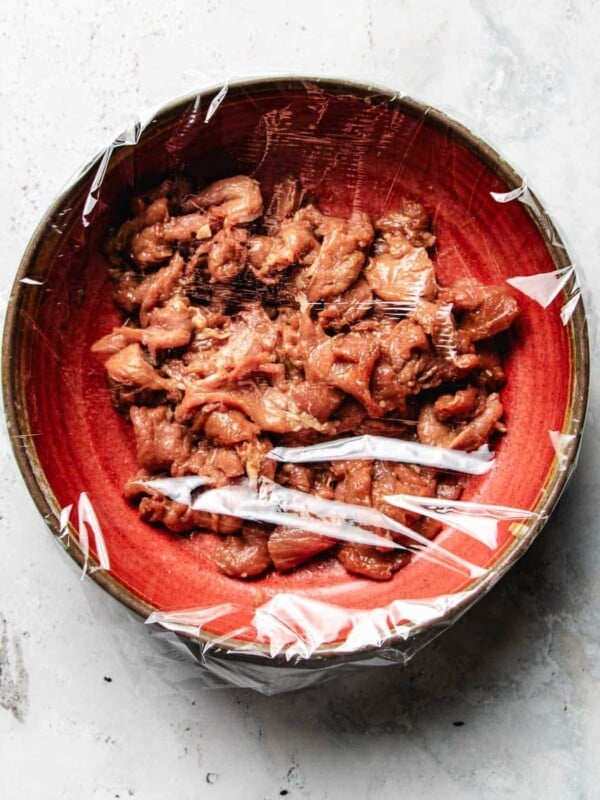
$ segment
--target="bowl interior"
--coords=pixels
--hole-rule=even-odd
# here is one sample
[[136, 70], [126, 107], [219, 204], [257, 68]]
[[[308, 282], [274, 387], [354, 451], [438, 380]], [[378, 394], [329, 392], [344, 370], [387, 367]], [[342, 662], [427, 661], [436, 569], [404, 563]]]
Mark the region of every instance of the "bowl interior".
[[[265, 197], [286, 172], [298, 176], [325, 212], [345, 215], [357, 207], [376, 215], [395, 206], [404, 195], [420, 199], [431, 214], [437, 239], [437, 274], [443, 284], [470, 275], [486, 283], [500, 283], [511, 277], [551, 272], [569, 263], [564, 248], [549, 243], [548, 234], [523, 202], [496, 203], [491, 192], [508, 192], [521, 182], [499, 157], [454, 122], [412, 101], [340, 83], [279, 80], [232, 87], [208, 122], [204, 118], [215, 93], [178, 102], [158, 115], [143, 131], [136, 144], [112, 148], [89, 167], [50, 210], [26, 253], [18, 279], [28, 276], [41, 284], [17, 283], [5, 337], [6, 399], [13, 434], [21, 436], [16, 452], [34, 498], [57, 532], [59, 511], [87, 492], [102, 527], [110, 558], [110, 570], [93, 576], [132, 608], [144, 612], [236, 603], [235, 614], [206, 623], [206, 633], [220, 635], [249, 622], [255, 607], [286, 591], [353, 609], [378, 608], [396, 599], [432, 598], [465, 589], [474, 581], [417, 556], [388, 583], [376, 583], [350, 576], [333, 560], [322, 561], [287, 575], [272, 574], [248, 583], [227, 578], [214, 568], [210, 556], [216, 538], [208, 534], [180, 538], [141, 522], [135, 509], [124, 500], [121, 486], [137, 471], [131, 426], [111, 407], [101, 360], [89, 351], [93, 342], [123, 321], [111, 299], [111, 285], [101, 251], [108, 227], [124, 217], [129, 191], [158, 181], [166, 172], [184, 172], [202, 183], [237, 173], [251, 174], [260, 181]], [[580, 305], [567, 326], [558, 313], [565, 299], [560, 295], [546, 308], [520, 294], [521, 315], [506, 341], [505, 366], [508, 380], [502, 394], [508, 432], [499, 443], [495, 468], [485, 476], [471, 479], [464, 498], [549, 513], [566, 479], [565, 463], [557, 458], [550, 431], [572, 436], [568, 459], [572, 461], [581, 429], [587, 379], [584, 316]], [[519, 544], [507, 523], [502, 525], [494, 550], [450, 528], [437, 541], [477, 565], [504, 567], [515, 559]], [[520, 535], [532, 539], [540, 526], [532, 522]], [[82, 555], [76, 544], [70, 550], [79, 561]]]

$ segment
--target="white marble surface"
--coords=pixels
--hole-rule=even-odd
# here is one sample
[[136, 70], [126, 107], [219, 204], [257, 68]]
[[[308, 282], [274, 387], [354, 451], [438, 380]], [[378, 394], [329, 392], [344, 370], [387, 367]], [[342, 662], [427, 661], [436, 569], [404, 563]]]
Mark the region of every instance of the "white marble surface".
[[[0, 447], [0, 797], [30, 800], [98, 798], [302, 798], [566, 798], [600, 798], [600, 573], [598, 503], [600, 492], [596, 375], [580, 467], [539, 542], [490, 595], [407, 668], [372, 671], [294, 695], [265, 698], [244, 690], [200, 691], [180, 665], [143, 669], [146, 642], [138, 630], [121, 625], [120, 644], [111, 631], [118, 610], [92, 586], [85, 590], [47, 532], [24, 488], [3, 433]], [[1, 290], [5, 298], [21, 255], [39, 217], [66, 179], [140, 109], [180, 91], [243, 75], [279, 72], [344, 76], [392, 87], [445, 109], [483, 134], [525, 173], [558, 222], [588, 280], [591, 307], [600, 300], [597, 255], [600, 243], [600, 61], [597, 56], [600, 4], [594, 0], [430, 2], [426, 0], [347, 0], [343, 5], [305, 0], [290, 10], [287, 3], [183, 0], [178, 4], [106, 0], [92, 4], [63, 0], [5, 0], [0, 13], [0, 127]]]

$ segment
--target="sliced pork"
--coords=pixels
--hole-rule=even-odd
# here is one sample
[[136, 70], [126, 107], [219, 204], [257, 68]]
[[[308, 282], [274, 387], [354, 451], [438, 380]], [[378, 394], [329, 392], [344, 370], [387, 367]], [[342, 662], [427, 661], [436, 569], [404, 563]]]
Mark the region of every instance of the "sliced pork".
[[[365, 458], [308, 463], [281, 463], [269, 457], [274, 447], [299, 448], [367, 434], [471, 452], [491, 443], [506, 431], [500, 394], [505, 377], [495, 337], [510, 328], [519, 311], [509, 286], [487, 286], [468, 278], [440, 287], [436, 274], [436, 241], [426, 207], [413, 198], [405, 198], [374, 220], [363, 208], [344, 216], [329, 214], [312, 201], [296, 179], [286, 175], [264, 198], [261, 186], [252, 177], [237, 175], [197, 188], [189, 178], [171, 175], [152, 190], [131, 199], [131, 214], [109, 238], [104, 247], [115, 283], [114, 299], [127, 318], [95, 343], [93, 349], [103, 360], [114, 405], [130, 420], [139, 470], [124, 486], [125, 498], [138, 506], [141, 519], [177, 534], [209, 531], [222, 537], [211, 550], [216, 567], [230, 579], [254, 579], [273, 569], [283, 572], [302, 568], [323, 553], [328, 561], [336, 558], [355, 579], [388, 580], [410, 560], [411, 536], [397, 533], [399, 522], [422, 538], [436, 537], [440, 523], [392, 505], [385, 498], [397, 494], [458, 500], [468, 478], [410, 464]], [[152, 487], [157, 479], [190, 478], [195, 497], [210, 488], [225, 499], [231, 486], [266, 493], [238, 519], [227, 504], [221, 514], [201, 511]], [[335, 538], [335, 526], [372, 507], [380, 514], [366, 530], [383, 538], [380, 547]], [[280, 506], [267, 499], [276, 485]], [[322, 519], [327, 535], [320, 534], [317, 523]], [[314, 502], [327, 511], [316, 514]], [[303, 523], [294, 527], [294, 513]]]

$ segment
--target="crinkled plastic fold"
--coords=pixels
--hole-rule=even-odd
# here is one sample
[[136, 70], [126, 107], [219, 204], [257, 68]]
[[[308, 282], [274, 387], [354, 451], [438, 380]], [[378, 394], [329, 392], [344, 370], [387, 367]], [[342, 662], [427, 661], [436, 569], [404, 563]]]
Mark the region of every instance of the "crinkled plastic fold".
[[[356, 543], [406, 553], [418, 576], [404, 595], [399, 570], [387, 588], [354, 576], [346, 585], [311, 582], [305, 588], [297, 574], [288, 583], [266, 579], [227, 596], [227, 578], [220, 585], [218, 602], [153, 607], [154, 573], [147, 588], [121, 584], [111, 532], [112, 521], [95, 508], [102, 486], [91, 485], [60, 502], [52, 494], [52, 477], [36, 454], [36, 433], [22, 422], [14, 446], [30, 485], [43, 486], [36, 497], [62, 545], [71, 552], [83, 570], [138, 613], [178, 658], [189, 658], [206, 672], [208, 681], [273, 693], [312, 685], [339, 673], [367, 666], [403, 664], [485, 594], [529, 546], [543, 526], [575, 466], [584, 419], [587, 387], [587, 337], [579, 270], [573, 265], [550, 217], [524, 181], [480, 140], [440, 113], [398, 94], [335, 81], [281, 79], [225, 86], [183, 98], [131, 125], [77, 174], [49, 215], [42, 232], [73, 236], [84, 265], [87, 245], [114, 221], [113, 207], [120, 195], [171, 171], [187, 171], [201, 155], [194, 143], [210, 129], [215, 161], [202, 163], [201, 172], [212, 179], [241, 172], [265, 177], [267, 184], [301, 164], [310, 189], [323, 194], [325, 204], [336, 205], [336, 182], [353, 180], [351, 203], [360, 208], [369, 192], [364, 185], [371, 181], [386, 203], [392, 202], [409, 172], [424, 192], [441, 170], [461, 169], [460, 157], [481, 162], [481, 172], [464, 175], [473, 192], [490, 183], [485, 195], [494, 202], [500, 231], [507, 211], [522, 206], [523, 228], [538, 249], [535, 264], [523, 250], [523, 273], [518, 259], [506, 281], [523, 302], [523, 338], [542, 315], [552, 320], [549, 331], [565, 330], [557, 358], [571, 358], [570, 385], [564, 387], [564, 417], [548, 427], [543, 419], [528, 446], [546, 452], [547, 469], [542, 485], [517, 491], [527, 501], [522, 508], [494, 490], [495, 472], [502, 457], [486, 446], [472, 452], [373, 435], [347, 436], [310, 446], [274, 447], [268, 456], [275, 464], [316, 464], [381, 459], [468, 477], [472, 487], [461, 500], [398, 494], [384, 496], [387, 506], [440, 523], [443, 530], [431, 540], [376, 508], [323, 498], [285, 487], [262, 476], [217, 488], [203, 475], [147, 479], [151, 491], [196, 510], [307, 531], [339, 542]], [[472, 242], [462, 254], [456, 245], [467, 233], [475, 211], [470, 207], [460, 210], [438, 196], [433, 222], [452, 216], [447, 230], [455, 237], [442, 261], [442, 268], [468, 275]], [[239, 130], [225, 128], [238, 106], [255, 124], [256, 136], [238, 148]], [[38, 262], [33, 272], [19, 274], [20, 292], [41, 292], [47, 282]], [[155, 167], [140, 167], [130, 153], [143, 146], [160, 154]], [[508, 437], [525, 400], [515, 401], [508, 375]], [[399, 320], [415, 306], [389, 303], [388, 313]], [[86, 192], [77, 200], [78, 222], [64, 199], [84, 187]], [[410, 165], [420, 152], [426, 161], [423, 174]], [[350, 114], [339, 111], [346, 98], [352, 98]], [[421, 147], [420, 140], [432, 130], [432, 145]], [[106, 182], [117, 173], [119, 191]], [[534, 269], [545, 259], [550, 268], [540, 272]], [[380, 161], [369, 160], [368, 150], [376, 150]], [[438, 348], [453, 347], [440, 339]]]

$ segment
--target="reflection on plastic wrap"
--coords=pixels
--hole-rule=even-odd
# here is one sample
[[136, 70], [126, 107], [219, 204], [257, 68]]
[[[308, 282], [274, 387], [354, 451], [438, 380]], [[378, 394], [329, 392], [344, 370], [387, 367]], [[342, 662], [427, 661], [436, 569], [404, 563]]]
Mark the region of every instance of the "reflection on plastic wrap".
[[522, 185], [508, 192], [490, 192], [491, 197], [497, 202], [503, 204], [511, 202], [517, 199], [523, 199], [528, 191], [527, 181], [524, 178]]
[[267, 456], [280, 462], [297, 463], [310, 463], [328, 461], [378, 459], [402, 463], [408, 463], [477, 475], [484, 474], [493, 468], [493, 455], [487, 446], [483, 446], [478, 450], [470, 453], [403, 440], [369, 435], [350, 437], [312, 446], [290, 448], [286, 447], [276, 447]]
[[206, 114], [204, 119], [204, 123], [208, 123], [217, 111], [219, 107], [225, 98], [227, 94], [229, 85], [225, 84], [212, 100], [209, 106]]
[[561, 308], [560, 315], [563, 325], [567, 325], [571, 318], [581, 298], [581, 293], [578, 278], [574, 268], [571, 266], [551, 272], [527, 276], [519, 276], [506, 280], [509, 284], [538, 303], [544, 308], [548, 307], [561, 292], [565, 290], [568, 300]]
[[[418, 600], [396, 599], [386, 606], [367, 610], [341, 607], [300, 593], [280, 592], [255, 608], [249, 625], [230, 629], [223, 637], [205, 636], [209, 624], [246, 610], [237, 603], [224, 603], [213, 606], [153, 613], [147, 619], [147, 624], [157, 624], [170, 631], [205, 640], [202, 646], [203, 659], [209, 651], [224, 649], [228, 653], [245, 653], [272, 658], [283, 656], [287, 661], [312, 658], [325, 648], [328, 654], [357, 653], [369, 648], [382, 648], [393, 639], [396, 647], [422, 625], [435, 625], [468, 600], [469, 592], [462, 592]], [[190, 500], [193, 509], [240, 516], [247, 519], [286, 525], [346, 541], [389, 547], [402, 547], [446, 568], [462, 571], [471, 578], [485, 578], [491, 572], [468, 562], [374, 509], [327, 500], [291, 490], [262, 478], [256, 487], [246, 484], [205, 491]], [[396, 495], [385, 497], [386, 502], [412, 513], [432, 518], [466, 534], [492, 550], [498, 546], [498, 525], [503, 522], [540, 520], [535, 512], [499, 505]], [[185, 479], [170, 479], [161, 488], [170, 497], [182, 498], [191, 490]], [[401, 533], [407, 543], [401, 546], [360, 526]], [[159, 480], [148, 484], [158, 491]]]
[[188, 505], [192, 505], [192, 495], [195, 490], [202, 486], [210, 484], [210, 480], [204, 477], [195, 476], [184, 476], [176, 478], [161, 478], [145, 481], [140, 481], [140, 484], [155, 490], [175, 501]]
[[513, 190], [506, 193], [490, 192], [491, 197], [497, 202], [503, 204], [517, 200], [527, 206], [539, 223], [551, 244], [554, 246], [564, 250], [564, 244], [560, 241], [553, 223], [550, 217], [534, 194], [530, 191], [526, 179], [523, 179], [521, 186]]
[[59, 538], [62, 539], [69, 536], [69, 524], [71, 513], [73, 508], [73, 504], [69, 504], [61, 509], [60, 513], [59, 524]]
[[572, 449], [576, 444], [576, 436], [569, 434], [564, 434], [554, 430], [550, 430], [549, 434], [552, 445], [556, 453], [558, 460], [558, 467], [559, 471], [564, 471], [569, 469], [570, 463], [572, 456]]
[[[555, 271], [533, 275], [511, 277], [506, 282], [540, 304], [543, 308], [547, 308], [562, 291], [566, 292], [567, 300], [561, 307], [560, 315], [562, 323], [566, 326], [570, 321], [577, 306], [581, 300], [581, 290], [578, 277], [573, 266], [570, 265]], [[553, 246], [564, 250], [564, 246], [556, 234], [555, 228], [550, 218], [537, 199], [530, 191], [524, 179], [522, 186], [512, 191], [505, 193], [490, 192], [496, 202], [503, 204], [518, 200], [528, 207], [541, 226]]]
[[[203, 646], [203, 654], [219, 649], [226, 639], [229, 652], [251, 654], [273, 658], [281, 655], [288, 661], [307, 659], [319, 654], [341, 654], [358, 653], [369, 648], [382, 648], [393, 639], [403, 641], [419, 626], [435, 624], [468, 599], [468, 593], [459, 593], [420, 600], [395, 600], [385, 607], [369, 610], [345, 608], [297, 594], [280, 593], [255, 609], [250, 625], [233, 631], [226, 637], [209, 639]], [[166, 612], [155, 612], [146, 619], [147, 624], [157, 624], [168, 630], [186, 635], [202, 635], [206, 624], [239, 611], [232, 603], [213, 607]], [[250, 635], [254, 641], [246, 642], [239, 637]]]
[[41, 286], [45, 283], [44, 282], [33, 278], [27, 277], [20, 279], [20, 283], [27, 285], [36, 286]]
[[137, 144], [144, 129], [145, 125], [136, 120], [117, 137], [103, 152], [98, 165], [84, 204], [81, 217], [81, 221], [84, 228], [88, 228], [92, 220], [92, 215], [100, 199], [100, 192], [115, 150], [121, 147], [130, 146]]
[[[467, 601], [469, 593], [463, 592], [418, 600], [396, 599], [384, 607], [366, 610], [346, 608], [298, 593], [280, 592], [255, 608], [249, 626], [231, 628], [224, 637], [205, 636], [205, 630], [214, 622], [234, 615], [244, 610], [238, 603], [222, 603], [214, 606], [152, 613], [146, 621], [185, 636], [201, 637], [203, 662], [210, 651], [224, 649], [228, 653], [246, 653], [273, 658], [281, 656], [290, 661], [312, 658], [325, 648], [328, 654], [357, 653], [369, 648], [383, 648], [393, 640], [396, 654], [399, 642], [405, 641], [419, 626], [436, 624]], [[374, 509], [326, 500], [288, 489], [263, 479], [258, 486], [241, 485], [207, 490], [191, 499], [191, 507], [215, 513], [236, 514], [244, 518], [287, 525], [347, 541], [390, 547], [401, 546], [360, 526], [389, 530], [403, 535], [408, 543], [402, 546], [448, 568], [463, 570], [472, 578], [482, 578], [490, 572], [468, 562]], [[540, 516], [527, 510], [488, 504], [399, 495], [385, 497], [388, 503], [418, 515], [428, 516], [468, 535], [492, 550], [498, 546], [498, 525], [503, 522], [535, 520]], [[182, 486], [178, 486], [178, 478], [161, 487], [171, 498], [184, 496], [191, 490], [184, 477]], [[156, 490], [160, 481], [150, 482]]]
[[[373, 546], [387, 550], [401, 550], [420, 553], [426, 558], [435, 563], [473, 577], [481, 576], [484, 570], [454, 554], [413, 530], [373, 508], [325, 499], [299, 491], [286, 488], [263, 477], [256, 486], [246, 482], [217, 489], [209, 489], [192, 500], [190, 506], [193, 510], [238, 517], [248, 520], [284, 526], [317, 534], [341, 541]], [[368, 527], [392, 532], [404, 538], [402, 544], [366, 529]], [[182, 492], [178, 487], [165, 494], [172, 500], [174, 494], [181, 497]]]
[[[371, 649], [380, 657], [403, 661], [415, 644], [402, 648], [420, 626], [435, 627], [468, 601], [469, 591], [459, 591], [454, 594], [422, 599], [397, 599], [385, 606], [372, 609], [346, 608], [299, 593], [279, 592], [253, 609], [249, 625], [229, 627], [225, 636], [217, 637], [207, 632], [211, 624], [248, 610], [235, 603], [223, 603], [213, 606], [152, 613], [146, 622], [200, 641], [200, 662], [208, 669], [223, 669], [222, 657], [243, 654], [298, 663], [322, 655], [356, 654]], [[209, 482], [201, 477], [147, 481], [149, 487], [198, 510], [239, 516], [245, 519], [289, 526], [345, 541], [408, 550], [446, 568], [461, 572], [473, 580], [489, 578], [491, 571], [471, 563], [373, 508], [333, 501], [284, 487], [267, 479], [197, 492]], [[490, 451], [467, 453], [365, 435], [304, 448], [274, 448], [269, 457], [297, 463], [383, 457], [451, 470], [481, 472], [492, 467]], [[403, 495], [385, 496], [385, 502], [418, 516], [428, 517], [466, 534], [493, 551], [498, 545], [498, 526], [504, 522], [540, 520], [536, 512], [499, 505]], [[387, 531], [402, 537], [402, 545], [372, 530]], [[258, 681], [256, 688], [273, 690], [272, 684]]]
[[[83, 491], [79, 497], [77, 507], [78, 524], [77, 529], [79, 545], [83, 555], [82, 578], [87, 574], [91, 574], [99, 569], [110, 570], [110, 559], [104, 535], [95, 510], [87, 494]], [[70, 504], [60, 509], [59, 524], [59, 539], [65, 540], [67, 549], [69, 546], [69, 525], [74, 504]], [[93, 540], [98, 560], [98, 566], [89, 568], [90, 550], [90, 533]]]
[[388, 503], [395, 506], [427, 517], [436, 520], [464, 533], [485, 545], [492, 550], [498, 546], [498, 526], [501, 521], [508, 520], [532, 520], [539, 519], [540, 515], [534, 512], [505, 506], [461, 501], [448, 501], [404, 495], [393, 495], [385, 498]]

